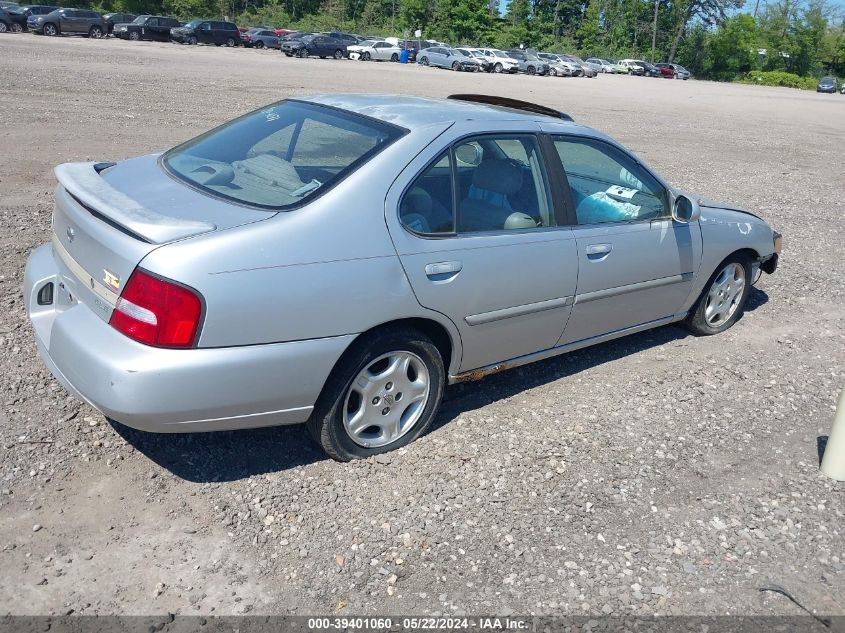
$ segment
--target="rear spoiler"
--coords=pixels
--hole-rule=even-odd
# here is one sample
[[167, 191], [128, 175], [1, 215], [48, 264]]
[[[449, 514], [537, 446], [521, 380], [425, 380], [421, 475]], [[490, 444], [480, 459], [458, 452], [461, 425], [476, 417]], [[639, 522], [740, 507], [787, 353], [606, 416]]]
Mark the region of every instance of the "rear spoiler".
[[447, 96], [447, 99], [490, 105], [524, 111], [560, 119], [571, 122], [575, 120], [568, 114], [542, 105], [524, 101], [500, 96], [473, 94], [456, 94]]
[[160, 214], [141, 205], [110, 185], [99, 173], [114, 163], [86, 163], [65, 163], [56, 167], [54, 173], [59, 183], [65, 190], [91, 213], [102, 216], [108, 221], [115, 224], [148, 243], [161, 244], [199, 234], [213, 231], [217, 228], [215, 224], [203, 222], [189, 221]]

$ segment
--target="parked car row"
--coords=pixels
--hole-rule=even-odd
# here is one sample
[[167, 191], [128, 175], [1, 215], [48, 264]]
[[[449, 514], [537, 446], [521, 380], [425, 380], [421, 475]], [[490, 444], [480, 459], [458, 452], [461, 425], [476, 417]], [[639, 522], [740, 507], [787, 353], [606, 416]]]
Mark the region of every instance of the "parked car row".
[[600, 73], [623, 73], [631, 75], [689, 79], [690, 73], [680, 65], [666, 63], [652, 64], [636, 59], [611, 60], [593, 57], [583, 60], [579, 56], [524, 49], [501, 50], [492, 48], [464, 46], [453, 47], [437, 41], [362, 36], [338, 31], [319, 33], [298, 32], [266, 26], [240, 27], [228, 21], [197, 19], [184, 23], [171, 16], [112, 13], [101, 15], [90, 9], [63, 8], [47, 5], [18, 5], [14, 3], [0, 4], [0, 31], [28, 31], [49, 36], [78, 34], [99, 39], [109, 35], [128, 40], [171, 41], [190, 45], [203, 44], [232, 47], [242, 45], [249, 48], [278, 50], [289, 57], [346, 58], [363, 61], [411, 61], [422, 65], [467, 72], [518, 73], [533, 75], [563, 77], [595, 77]]

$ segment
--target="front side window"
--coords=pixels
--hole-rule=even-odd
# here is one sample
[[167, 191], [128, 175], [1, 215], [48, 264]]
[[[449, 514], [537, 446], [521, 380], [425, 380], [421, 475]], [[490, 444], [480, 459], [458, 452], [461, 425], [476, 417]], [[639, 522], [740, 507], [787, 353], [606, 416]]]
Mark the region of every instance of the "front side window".
[[554, 139], [555, 146], [565, 169], [579, 225], [656, 219], [669, 217], [668, 197], [663, 186], [630, 157], [611, 145], [592, 139], [562, 136]]
[[277, 210], [295, 207], [337, 183], [403, 134], [404, 129], [363, 116], [314, 104], [290, 100], [281, 102], [246, 115], [169, 151], [161, 158], [165, 168], [176, 177], [212, 195], [250, 205]]

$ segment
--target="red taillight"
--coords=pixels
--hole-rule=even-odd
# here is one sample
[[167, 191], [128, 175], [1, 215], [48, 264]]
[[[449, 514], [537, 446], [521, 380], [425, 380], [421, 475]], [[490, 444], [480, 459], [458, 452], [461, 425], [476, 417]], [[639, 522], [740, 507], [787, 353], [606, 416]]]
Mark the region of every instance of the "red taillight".
[[118, 300], [110, 320], [110, 325], [130, 338], [152, 346], [171, 348], [188, 348], [194, 345], [202, 314], [202, 303], [198, 294], [192, 290], [136, 269], [132, 274]]

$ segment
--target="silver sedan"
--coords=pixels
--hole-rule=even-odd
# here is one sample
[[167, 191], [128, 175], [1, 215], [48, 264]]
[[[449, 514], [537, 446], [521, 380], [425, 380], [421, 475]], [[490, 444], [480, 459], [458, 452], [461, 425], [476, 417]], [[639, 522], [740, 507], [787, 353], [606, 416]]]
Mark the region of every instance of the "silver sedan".
[[408, 445], [432, 424], [446, 386], [668, 323], [682, 322], [697, 335], [719, 334], [737, 322], [758, 271], [775, 272], [782, 238], [755, 214], [704, 200], [673, 188], [620, 144], [548, 107], [470, 94], [444, 100], [397, 96], [334, 94], [279, 102], [248, 114], [166, 152], [122, 161], [59, 165], [50, 242], [32, 251], [26, 267], [24, 295], [40, 356], [64, 387], [110, 418], [139, 429], [157, 432], [201, 431], [302, 423], [330, 456], [344, 461]]

